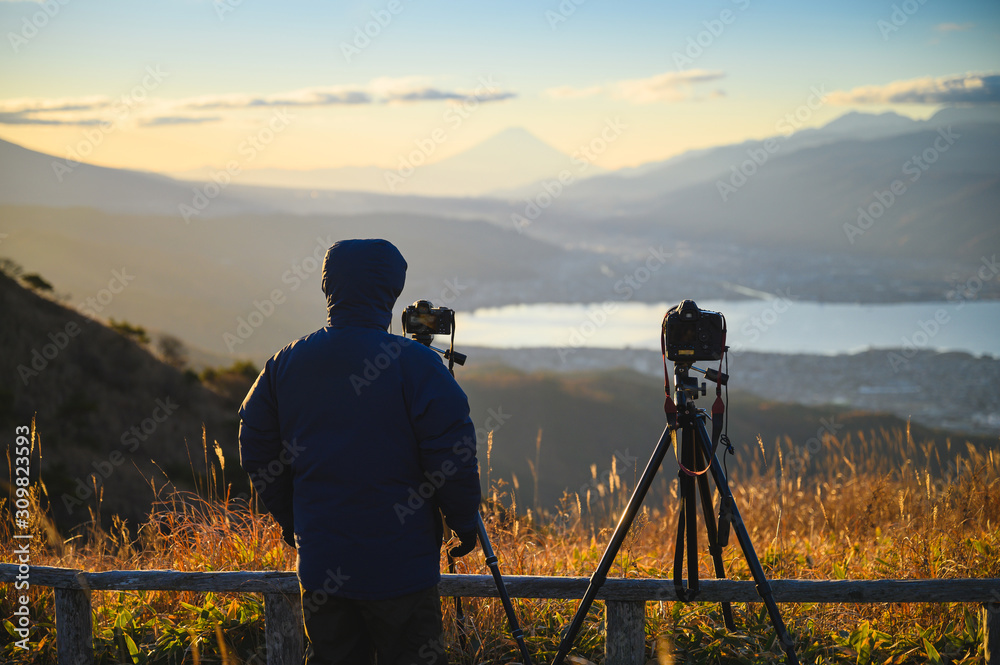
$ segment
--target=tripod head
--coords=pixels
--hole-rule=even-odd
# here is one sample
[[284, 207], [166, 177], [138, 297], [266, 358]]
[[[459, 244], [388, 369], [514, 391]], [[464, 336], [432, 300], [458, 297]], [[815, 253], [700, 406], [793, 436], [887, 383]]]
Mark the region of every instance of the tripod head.
[[690, 399], [696, 399], [699, 395], [703, 396], [707, 395], [707, 384], [703, 382], [699, 383], [697, 377], [690, 377], [689, 371], [694, 371], [703, 375], [707, 380], [723, 386], [728, 385], [729, 375], [719, 370], [710, 368], [704, 370], [689, 363], [676, 362], [674, 366], [675, 385], [677, 391], [681, 391]]
[[449, 360], [450, 367], [452, 363], [464, 366], [467, 359], [467, 355], [454, 351], [452, 339], [452, 346], [448, 349], [441, 349], [436, 347], [431, 344], [433, 340], [433, 335], [424, 335], [412, 334], [411, 338], [421, 344], [437, 352], [442, 355], [444, 359]]
[[[447, 307], [434, 308], [431, 302], [424, 300], [419, 300], [404, 310], [401, 321], [404, 334], [410, 334], [413, 340], [439, 353], [449, 362], [448, 369], [454, 374], [453, 368], [454, 364], [464, 365], [467, 359], [467, 355], [454, 351], [455, 325], [455, 312]], [[450, 348], [446, 350], [431, 346], [435, 334], [450, 334], [451, 339]]]

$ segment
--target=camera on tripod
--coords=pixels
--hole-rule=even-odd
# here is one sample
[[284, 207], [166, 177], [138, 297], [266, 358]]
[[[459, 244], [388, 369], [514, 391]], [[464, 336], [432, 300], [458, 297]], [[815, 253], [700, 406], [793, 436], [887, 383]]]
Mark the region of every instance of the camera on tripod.
[[[730, 531], [735, 533], [754, 580], [757, 593], [764, 604], [789, 665], [799, 665], [793, 641], [785, 626], [770, 586], [732, 493], [725, 465], [718, 457], [718, 447], [723, 443], [724, 454], [732, 454], [733, 448], [726, 433], [725, 402], [722, 397], [722, 386], [728, 384], [728, 376], [720, 369], [700, 369], [692, 364], [697, 361], [722, 361], [727, 353], [725, 316], [717, 312], [700, 309], [693, 300], [685, 300], [668, 310], [662, 322], [661, 341], [664, 359], [664, 412], [667, 422], [659, 440], [620, 517], [570, 625], [564, 630], [553, 665], [563, 665], [571, 647], [614, 562], [668, 449], [674, 446], [678, 464], [680, 505], [673, 573], [674, 590], [679, 601], [691, 602], [700, 592], [697, 520], [697, 506], [699, 502], [705, 515], [706, 535], [717, 579], [725, 579], [725, 563], [721, 554], [728, 543]], [[692, 370], [704, 374], [705, 378], [716, 383], [716, 398], [710, 412], [693, 404], [699, 392], [699, 380], [689, 374]], [[736, 630], [731, 604], [723, 601], [722, 612], [727, 630]], [[719, 498], [719, 517], [714, 517], [715, 502], [708, 478], [714, 479]], [[674, 362], [674, 392], [670, 388], [666, 358]], [[711, 436], [705, 426], [710, 414], [712, 423]], [[685, 557], [688, 564], [686, 585], [683, 576]], [[701, 383], [700, 392], [706, 394], [705, 384]]]
[[431, 302], [424, 300], [418, 300], [404, 310], [402, 317], [402, 329], [405, 334], [422, 336], [427, 335], [449, 335], [453, 332], [454, 320], [454, 310], [444, 307], [434, 308]]
[[686, 363], [698, 361], [708, 361], [721, 360], [726, 350], [725, 341], [726, 326], [724, 316], [718, 312], [700, 309], [693, 300], [683, 300], [680, 304], [668, 310], [663, 320], [662, 331], [665, 342], [664, 346], [667, 358], [673, 362]]
[[[465, 365], [467, 356], [454, 350], [455, 311], [446, 307], [434, 308], [431, 302], [426, 300], [419, 300], [406, 308], [402, 314], [402, 328], [404, 335], [409, 335], [416, 341], [442, 354], [445, 359], [449, 361], [449, 370], [453, 370], [453, 364]], [[446, 350], [439, 349], [431, 345], [434, 335], [451, 335], [451, 347]]]

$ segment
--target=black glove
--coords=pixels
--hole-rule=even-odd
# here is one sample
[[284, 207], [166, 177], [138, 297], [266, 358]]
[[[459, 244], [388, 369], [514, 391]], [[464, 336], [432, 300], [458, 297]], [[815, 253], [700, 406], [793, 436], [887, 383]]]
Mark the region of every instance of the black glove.
[[478, 533], [473, 531], [461, 533], [456, 532], [461, 544], [450, 549], [447, 553], [452, 557], [461, 557], [471, 552], [476, 546], [478, 542]]
[[296, 545], [294, 537], [294, 532], [293, 528], [288, 528], [282, 527], [282, 538], [286, 544], [293, 548], [296, 548]]

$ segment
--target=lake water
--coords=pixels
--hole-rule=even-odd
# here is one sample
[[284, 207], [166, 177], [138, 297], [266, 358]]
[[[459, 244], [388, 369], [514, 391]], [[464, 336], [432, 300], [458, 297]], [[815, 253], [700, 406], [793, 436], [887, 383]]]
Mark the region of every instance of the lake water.
[[[698, 302], [699, 307], [724, 313], [728, 327], [728, 343], [733, 350], [820, 354], [854, 353], [871, 348], [909, 348], [962, 351], [1000, 356], [1000, 302], [961, 301], [957, 302], [882, 304], [826, 304], [790, 301], [779, 298], [771, 300], [711, 301]], [[538, 304], [509, 306], [457, 313], [456, 343], [463, 345], [508, 348], [539, 347], [584, 347], [660, 349], [660, 326], [666, 310], [673, 305], [610, 301], [596, 304]]]

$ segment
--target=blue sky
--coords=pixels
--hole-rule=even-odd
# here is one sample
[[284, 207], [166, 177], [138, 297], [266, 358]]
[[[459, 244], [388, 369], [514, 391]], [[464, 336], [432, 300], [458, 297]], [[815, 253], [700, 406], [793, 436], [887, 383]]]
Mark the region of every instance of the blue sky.
[[[813, 90], [829, 93], [803, 120], [805, 126], [819, 126], [848, 111], [897, 112], [924, 118], [949, 102], [1000, 102], [1000, 3], [932, 0], [820, 3], [725, 0], [703, 3], [582, 1], [447, 2], [430, 0], [376, 0], [365, 2], [276, 2], [272, 0], [0, 0], [0, 72], [0, 138], [62, 156], [92, 137], [87, 161], [113, 166], [173, 171], [224, 164], [245, 138], [263, 130], [281, 108], [295, 116], [249, 167], [313, 168], [352, 165], [394, 166], [396, 159], [437, 128], [447, 135], [432, 159], [446, 158], [510, 126], [522, 126], [567, 154], [594, 137], [609, 119], [617, 118], [629, 127], [596, 161], [606, 169], [664, 159], [685, 150], [773, 135], [780, 118], [808, 103]], [[445, 120], [449, 107], [471, 106], [458, 127]]]

